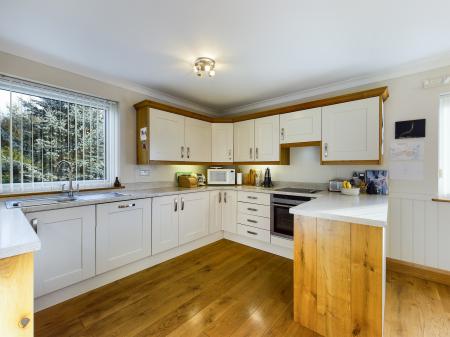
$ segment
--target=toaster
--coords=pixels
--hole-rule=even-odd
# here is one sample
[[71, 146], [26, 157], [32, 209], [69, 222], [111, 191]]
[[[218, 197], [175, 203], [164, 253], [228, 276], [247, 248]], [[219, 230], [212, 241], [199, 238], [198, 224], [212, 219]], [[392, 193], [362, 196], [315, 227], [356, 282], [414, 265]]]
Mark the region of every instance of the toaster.
[[340, 192], [343, 186], [343, 183], [344, 179], [333, 179], [329, 181], [329, 183], [328, 190], [331, 192]]

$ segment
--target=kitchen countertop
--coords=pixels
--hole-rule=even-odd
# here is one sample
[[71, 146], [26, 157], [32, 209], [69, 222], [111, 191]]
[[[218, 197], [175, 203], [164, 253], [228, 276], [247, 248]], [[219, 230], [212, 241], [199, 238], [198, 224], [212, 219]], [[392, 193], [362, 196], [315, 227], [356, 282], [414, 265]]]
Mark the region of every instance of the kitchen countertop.
[[[291, 213], [322, 217], [329, 219], [345, 221], [377, 226], [385, 226], [387, 222], [387, 197], [362, 195], [358, 197], [345, 196], [338, 193], [332, 193], [325, 191], [313, 194], [297, 193], [277, 191], [278, 188], [287, 187], [300, 187], [317, 188], [312, 186], [308, 186], [291, 183], [280, 183], [274, 188], [269, 188], [249, 186], [206, 186], [194, 188], [182, 188], [173, 186], [159, 187], [149, 187], [145, 185], [135, 185], [123, 190], [110, 190], [116, 192], [123, 193], [123, 196], [109, 198], [81, 200], [29, 207], [9, 209], [5, 208], [5, 201], [12, 200], [39, 199], [46, 196], [8, 198], [0, 203], [0, 259], [40, 249], [40, 241], [23, 213], [75, 207], [128, 200], [197, 192], [229, 189], [231, 190], [308, 196], [316, 199], [291, 209]], [[81, 194], [97, 194], [94, 192], [87, 192]], [[109, 191], [97, 192], [104, 193]]]
[[343, 195], [339, 193], [327, 193], [316, 199], [306, 203], [297, 206], [290, 209], [290, 214], [316, 217], [331, 220], [341, 221], [360, 224], [381, 227], [387, 227], [388, 201], [388, 197], [379, 195], [365, 195], [353, 196]]

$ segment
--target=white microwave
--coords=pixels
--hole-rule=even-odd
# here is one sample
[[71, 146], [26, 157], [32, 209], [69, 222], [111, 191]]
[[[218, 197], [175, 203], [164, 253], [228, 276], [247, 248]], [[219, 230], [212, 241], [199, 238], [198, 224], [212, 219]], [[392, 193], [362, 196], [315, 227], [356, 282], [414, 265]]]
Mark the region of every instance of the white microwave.
[[235, 169], [229, 169], [215, 168], [213, 169], [208, 169], [207, 172], [207, 183], [210, 185], [234, 185], [235, 183]]

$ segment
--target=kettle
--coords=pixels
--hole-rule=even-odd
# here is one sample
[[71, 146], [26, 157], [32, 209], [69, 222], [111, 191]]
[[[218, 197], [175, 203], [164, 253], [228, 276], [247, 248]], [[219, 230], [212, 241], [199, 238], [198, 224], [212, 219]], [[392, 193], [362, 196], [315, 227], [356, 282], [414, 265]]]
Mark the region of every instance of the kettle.
[[270, 169], [268, 168], [266, 168], [263, 184], [263, 187], [269, 188], [267, 187], [273, 187], [273, 182], [272, 184]]

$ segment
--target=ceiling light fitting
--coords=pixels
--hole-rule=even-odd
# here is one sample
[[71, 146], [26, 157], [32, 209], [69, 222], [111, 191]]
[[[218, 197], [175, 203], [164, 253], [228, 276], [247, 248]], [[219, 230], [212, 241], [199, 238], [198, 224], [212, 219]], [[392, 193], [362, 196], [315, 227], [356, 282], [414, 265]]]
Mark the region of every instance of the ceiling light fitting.
[[195, 63], [193, 68], [195, 73], [198, 77], [202, 77], [207, 74], [210, 78], [211, 77], [215, 76], [215, 62], [213, 59], [205, 57], [201, 57], [196, 59]]

